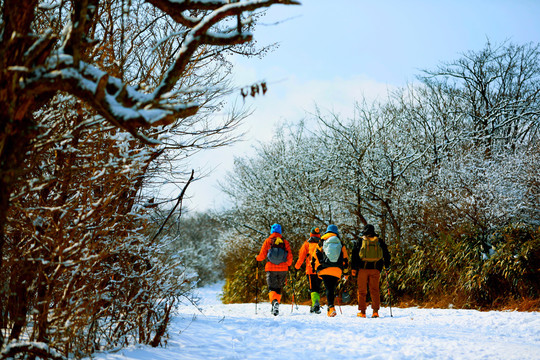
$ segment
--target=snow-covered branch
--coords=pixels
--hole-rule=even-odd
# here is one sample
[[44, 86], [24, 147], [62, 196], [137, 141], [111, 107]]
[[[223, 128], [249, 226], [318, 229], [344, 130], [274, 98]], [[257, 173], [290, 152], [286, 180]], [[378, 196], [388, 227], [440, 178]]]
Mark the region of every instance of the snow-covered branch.
[[[219, 34], [210, 32], [210, 29], [227, 17], [239, 15], [246, 11], [251, 11], [277, 4], [298, 4], [300, 2], [284, 0], [250, 0], [233, 3], [222, 2], [222, 6], [215, 8], [213, 12], [198, 21], [186, 37], [177, 57], [174, 63], [168, 70], [166, 75], [160, 85], [156, 88], [155, 93], [157, 97], [171, 90], [185, 71], [190, 59], [199, 46], [204, 45], [226, 45], [239, 44], [251, 41], [252, 37], [251, 33], [225, 33]], [[160, 6], [163, 11], [170, 11], [179, 14], [189, 8], [188, 2], [181, 1], [179, 8], [171, 7], [172, 1], [164, 1], [152, 0], [153, 3]], [[219, 2], [211, 2], [208, 6], [213, 7], [218, 6]]]

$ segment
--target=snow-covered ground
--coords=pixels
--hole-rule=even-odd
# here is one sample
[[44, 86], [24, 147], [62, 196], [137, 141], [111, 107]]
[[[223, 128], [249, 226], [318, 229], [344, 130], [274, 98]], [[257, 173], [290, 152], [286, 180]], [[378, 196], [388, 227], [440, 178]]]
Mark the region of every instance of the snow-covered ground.
[[356, 317], [356, 306], [337, 307], [338, 317], [328, 318], [325, 313], [310, 315], [308, 306], [299, 306], [292, 311], [291, 303], [282, 305], [279, 317], [271, 316], [269, 302], [260, 303], [255, 314], [255, 304], [242, 304], [224, 305], [218, 299], [222, 283], [200, 289], [200, 312], [192, 305], [182, 305], [173, 319], [167, 348], [155, 348], [141, 346], [128, 348], [112, 354], [96, 354], [96, 359], [281, 359], [444, 359], [540, 359], [540, 312], [481, 312], [472, 310], [393, 308], [391, 318], [389, 308], [382, 308], [378, 319]]

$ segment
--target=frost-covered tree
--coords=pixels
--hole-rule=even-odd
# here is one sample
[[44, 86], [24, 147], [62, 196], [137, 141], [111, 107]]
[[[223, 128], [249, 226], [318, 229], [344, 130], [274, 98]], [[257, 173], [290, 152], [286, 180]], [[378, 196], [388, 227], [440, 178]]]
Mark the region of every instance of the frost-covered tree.
[[[473, 145], [482, 149], [487, 157], [493, 154], [536, 144], [538, 138], [540, 109], [540, 95], [538, 89], [540, 85], [540, 44], [516, 45], [508, 42], [496, 47], [488, 42], [484, 50], [467, 52], [458, 60], [442, 65], [434, 71], [425, 71], [425, 75], [420, 77], [423, 83], [434, 88], [441, 88], [446, 99], [453, 97], [458, 107], [452, 107], [455, 116], [459, 116], [460, 131], [457, 135], [464, 147]], [[436, 94], [432, 92], [426, 99], [432, 98]], [[440, 110], [437, 114], [442, 115]]]
[[333, 114], [325, 116], [319, 112], [316, 116], [318, 130], [309, 132], [302, 123], [289, 127], [288, 132], [281, 130], [274, 135], [272, 141], [257, 148], [254, 157], [236, 160], [234, 171], [228, 176], [224, 190], [238, 207], [237, 213], [248, 213], [251, 220], [259, 219], [259, 224], [269, 224], [273, 219], [282, 217], [285, 224], [292, 221], [305, 227], [291, 226], [297, 233], [304, 234], [310, 223], [320, 226], [336, 223], [341, 226], [342, 234], [351, 239], [357, 239], [361, 230], [367, 222], [379, 224], [384, 237], [387, 229], [393, 239], [400, 239], [400, 222], [398, 218], [401, 184], [409, 175], [410, 168], [419, 161], [421, 154], [409, 147], [406, 130], [402, 130], [401, 119], [379, 105], [363, 109], [359, 104], [355, 118], [344, 120]]
[[399, 243], [401, 234], [401, 221], [398, 216], [402, 210], [403, 185], [411, 181], [411, 176], [422, 155], [420, 151], [411, 146], [410, 133], [407, 122], [399, 112], [394, 112], [391, 106], [384, 104], [368, 104], [364, 103], [355, 105], [355, 116], [349, 119], [341, 119], [335, 115], [325, 116], [319, 113], [318, 118], [322, 128], [316, 140], [322, 143], [326, 153], [325, 163], [333, 164], [333, 174], [334, 182], [329, 188], [337, 193], [333, 196], [339, 200], [342, 214], [352, 236], [355, 240], [366, 223], [379, 224], [380, 236]]
[[321, 226], [330, 224], [331, 195], [324, 193], [331, 178], [329, 173], [331, 169], [322, 164], [324, 151], [319, 142], [300, 124], [297, 128], [291, 127], [283, 127], [274, 135], [272, 143], [262, 144], [256, 149], [253, 156], [235, 159], [235, 170], [228, 175], [222, 189], [234, 200], [233, 205], [240, 207], [234, 211], [244, 216], [236, 222], [248, 225], [265, 233], [274, 222], [280, 223], [287, 233], [289, 239], [296, 236], [303, 238], [313, 225]]
[[[223, 278], [223, 267], [219, 253], [220, 249], [219, 238], [225, 229], [220, 221], [210, 213], [197, 213], [182, 215], [178, 212], [174, 212], [168, 225], [162, 232], [162, 236], [169, 239], [169, 247], [167, 251], [172, 258], [177, 258], [190, 273], [196, 274], [197, 280], [197, 286], [203, 286], [207, 284], [213, 283]], [[155, 216], [161, 224], [162, 219], [166, 217], [161, 214], [156, 214]]]
[[538, 209], [537, 191], [535, 178], [538, 166], [535, 154], [540, 140], [538, 130], [540, 115], [540, 56], [539, 45], [530, 44], [524, 45], [505, 44], [493, 47], [489, 42], [483, 50], [466, 53], [461, 59], [442, 66], [419, 77], [421, 84], [396, 96], [398, 103], [397, 107], [412, 125], [411, 139], [414, 146], [423, 152], [421, 177], [417, 177], [416, 189], [412, 188], [409, 197], [411, 206], [421, 210], [422, 226], [431, 234], [456, 228], [463, 229], [463, 223], [471, 223], [485, 234], [489, 234], [492, 229], [508, 222], [523, 221], [527, 223], [537, 223]]

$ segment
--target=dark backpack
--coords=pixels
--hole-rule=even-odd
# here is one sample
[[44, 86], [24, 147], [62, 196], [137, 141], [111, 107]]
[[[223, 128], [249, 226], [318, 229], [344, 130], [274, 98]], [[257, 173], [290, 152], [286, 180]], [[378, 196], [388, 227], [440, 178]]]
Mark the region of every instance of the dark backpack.
[[267, 254], [267, 259], [272, 263], [277, 265], [283, 263], [287, 261], [287, 256], [288, 254], [285, 247], [285, 242], [281, 237], [277, 237], [272, 239], [271, 246]]
[[362, 240], [362, 244], [359, 253], [359, 258], [365, 262], [376, 262], [383, 258], [383, 252], [381, 247], [379, 243], [379, 239], [377, 237], [373, 238], [368, 238], [364, 237]]

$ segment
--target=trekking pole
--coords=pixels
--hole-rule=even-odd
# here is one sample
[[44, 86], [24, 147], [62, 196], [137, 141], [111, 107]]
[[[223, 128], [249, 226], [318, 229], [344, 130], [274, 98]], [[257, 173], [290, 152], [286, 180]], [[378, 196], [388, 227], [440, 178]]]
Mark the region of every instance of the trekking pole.
[[258, 270], [259, 266], [258, 265], [258, 261], [255, 262], [256, 266], [256, 273], [255, 277], [256, 281], [256, 291], [255, 308], [255, 313], [257, 316], [258, 298], [258, 278], [259, 280]]
[[292, 296], [291, 309], [291, 315], [294, 309], [294, 282], [292, 278], [292, 273], [289, 273], [289, 278], [291, 281], [291, 285], [293, 292]]
[[292, 299], [291, 308], [291, 312], [292, 314], [295, 304], [298, 311], [298, 306], [295, 301], [295, 289], [294, 282], [292, 274], [292, 272], [290, 272], [290, 276], [292, 291]]
[[388, 275], [388, 269], [385, 269], [385, 274], [387, 282], [387, 286], [388, 302], [389, 303], [390, 313], [391, 317], [393, 317], [392, 312], [391, 302], [390, 285]]
[[339, 302], [338, 307], [339, 305], [340, 313], [343, 314], [341, 306], [343, 303], [343, 288], [345, 285], [346, 281], [343, 281], [343, 279], [340, 279], [337, 286], [339, 288], [338, 291], [339, 295], [338, 295], [337, 299]]

